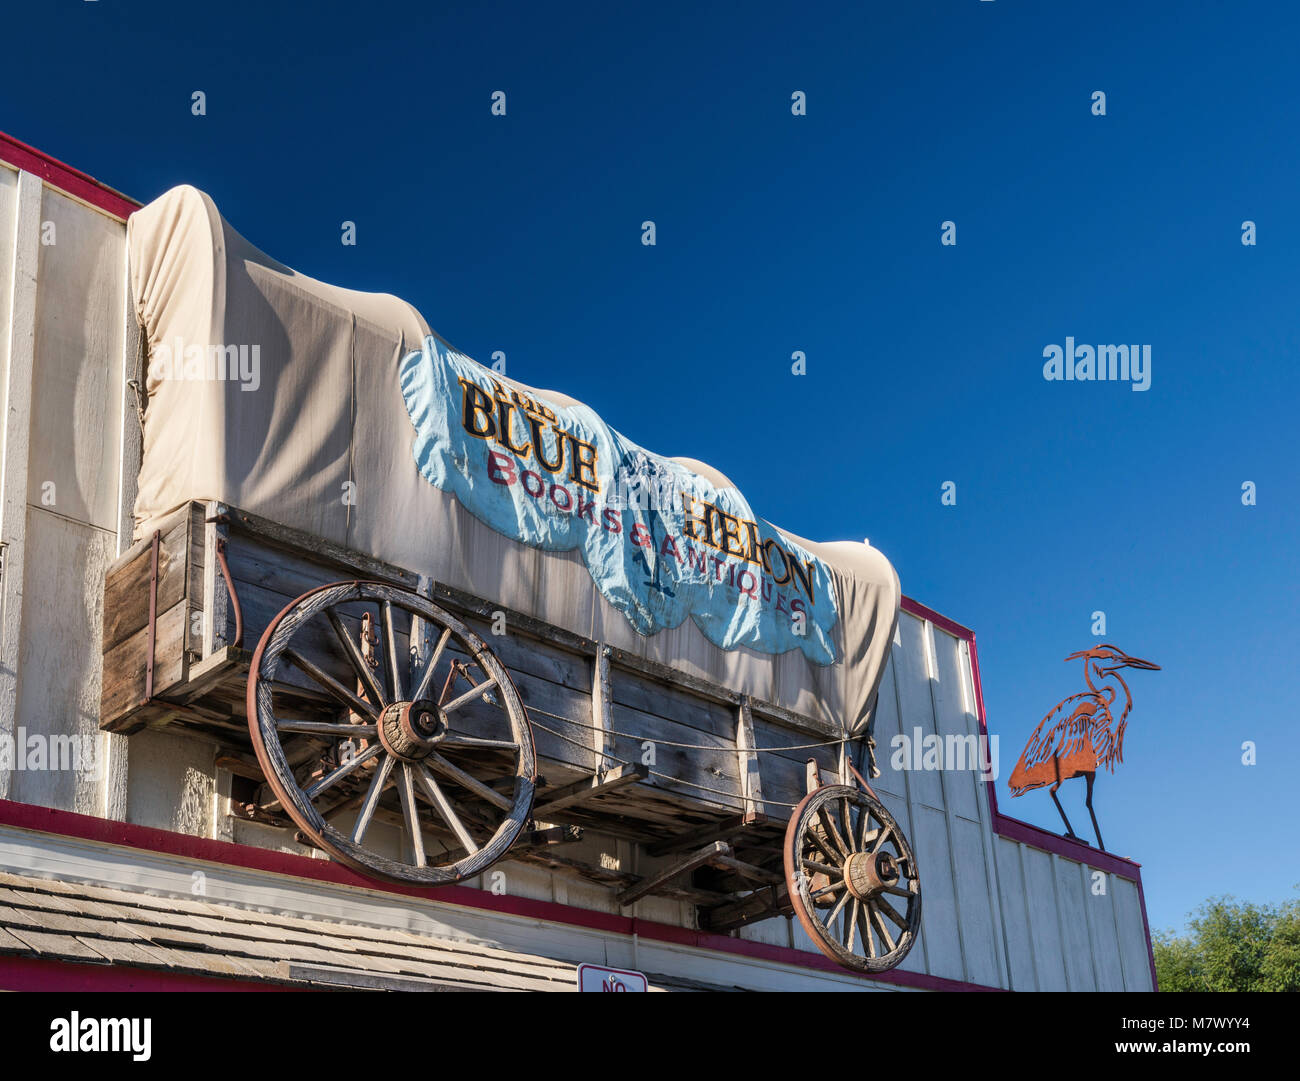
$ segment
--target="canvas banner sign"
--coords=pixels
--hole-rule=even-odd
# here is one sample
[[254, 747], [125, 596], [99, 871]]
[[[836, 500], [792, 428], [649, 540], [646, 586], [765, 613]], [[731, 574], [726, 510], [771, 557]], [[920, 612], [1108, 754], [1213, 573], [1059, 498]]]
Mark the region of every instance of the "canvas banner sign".
[[600, 593], [644, 636], [680, 625], [689, 615], [709, 641], [726, 650], [743, 645], [772, 655], [798, 648], [812, 662], [825, 666], [838, 661], [832, 632], [839, 616], [830, 567], [753, 514], [739, 490], [717, 487], [681, 464], [650, 453], [618, 434], [586, 406], [560, 404], [523, 390], [432, 336], [401, 362], [400, 387], [414, 429], [413, 456], [422, 478], [458, 499], [461, 504], [499, 534], [550, 552], [578, 549]]

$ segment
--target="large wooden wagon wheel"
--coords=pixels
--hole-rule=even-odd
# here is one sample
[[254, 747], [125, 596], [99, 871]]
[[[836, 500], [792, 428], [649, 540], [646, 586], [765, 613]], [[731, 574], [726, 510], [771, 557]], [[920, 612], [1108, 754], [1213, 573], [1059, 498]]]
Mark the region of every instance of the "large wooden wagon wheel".
[[855, 787], [831, 784], [814, 790], [795, 808], [787, 828], [784, 849], [784, 864], [789, 896], [800, 923], [822, 952], [848, 969], [872, 973], [882, 972], [899, 965], [917, 939], [921, 915], [920, 879], [913, 851], [899, 826], [873, 794]]
[[[361, 873], [405, 883], [433, 886], [456, 882], [483, 871], [509, 849], [530, 816], [536, 779], [534, 746], [524, 706], [506, 669], [484, 642], [460, 621], [418, 594], [382, 583], [362, 581], [324, 585], [293, 600], [267, 626], [253, 656], [247, 691], [249, 726], [255, 753], [280, 809], [317, 845]], [[437, 644], [418, 662], [410, 644], [413, 625]]]

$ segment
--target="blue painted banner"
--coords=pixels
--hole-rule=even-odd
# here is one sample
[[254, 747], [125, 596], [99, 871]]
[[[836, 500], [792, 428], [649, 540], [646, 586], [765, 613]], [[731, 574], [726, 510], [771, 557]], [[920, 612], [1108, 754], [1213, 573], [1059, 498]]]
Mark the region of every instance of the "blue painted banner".
[[586, 406], [564, 406], [525, 392], [432, 336], [401, 362], [400, 386], [415, 432], [413, 455], [420, 474], [502, 535], [550, 552], [579, 549], [598, 589], [644, 636], [679, 625], [689, 616], [712, 643], [727, 650], [742, 645], [774, 655], [798, 648], [814, 663], [828, 665], [838, 660], [832, 634], [839, 613], [829, 566], [755, 516], [738, 490], [718, 487], [678, 463], [650, 453], [618, 434]]

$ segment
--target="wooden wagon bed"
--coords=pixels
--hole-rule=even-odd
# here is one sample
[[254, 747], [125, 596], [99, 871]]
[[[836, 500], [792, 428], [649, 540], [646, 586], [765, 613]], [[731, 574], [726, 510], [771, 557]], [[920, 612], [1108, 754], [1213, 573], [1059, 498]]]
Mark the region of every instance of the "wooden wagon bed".
[[[604, 883], [627, 905], [650, 893], [698, 904], [702, 925], [720, 931], [790, 910], [779, 846], [793, 808], [820, 778], [843, 778], [841, 732], [833, 726], [603, 644], [315, 537], [216, 502], [191, 502], [114, 562], [105, 583], [102, 728], [122, 734], [163, 725], [200, 733], [220, 744], [217, 762], [234, 775], [235, 811], [249, 818], [291, 827], [250, 741], [247, 688], [255, 647], [268, 626], [292, 601], [327, 583], [363, 581], [387, 584], [423, 596], [476, 632], [508, 670], [531, 723], [538, 765], [530, 824], [510, 849], [510, 856]], [[575, 860], [562, 845], [584, 829], [640, 843], [650, 857], [664, 857], [662, 870], [641, 876]], [[305, 717], [330, 704], [317, 679], [284, 665], [275, 682], [277, 702]], [[412, 674], [436, 643], [415, 619], [407, 630], [394, 630], [395, 656], [408, 657]], [[501, 720], [489, 701], [474, 699], [461, 709], [458, 722], [481, 736], [501, 735]], [[340, 649], [307, 633], [308, 645], [334, 680], [357, 686]], [[285, 745], [291, 766], [301, 767], [323, 748], [307, 733]], [[400, 824], [402, 811], [391, 792], [373, 809], [377, 821]], [[340, 609], [342, 622], [361, 636], [362, 606]], [[340, 797], [360, 802], [359, 786], [341, 786]], [[502, 760], [500, 775], [485, 780], [499, 789], [510, 767]], [[453, 645], [446, 652], [455, 662], [472, 660]], [[860, 746], [849, 744], [850, 763], [859, 764]], [[437, 817], [428, 844], [437, 845]]]

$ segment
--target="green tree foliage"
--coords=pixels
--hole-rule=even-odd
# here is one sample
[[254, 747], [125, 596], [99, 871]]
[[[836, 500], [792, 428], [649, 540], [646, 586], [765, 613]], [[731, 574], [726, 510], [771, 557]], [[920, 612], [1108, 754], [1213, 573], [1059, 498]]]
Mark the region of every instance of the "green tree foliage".
[[1300, 991], [1300, 901], [1294, 900], [1277, 905], [1258, 905], [1223, 897], [1207, 901], [1189, 923], [1189, 933], [1181, 937], [1169, 931], [1156, 934], [1153, 944], [1160, 991]]

